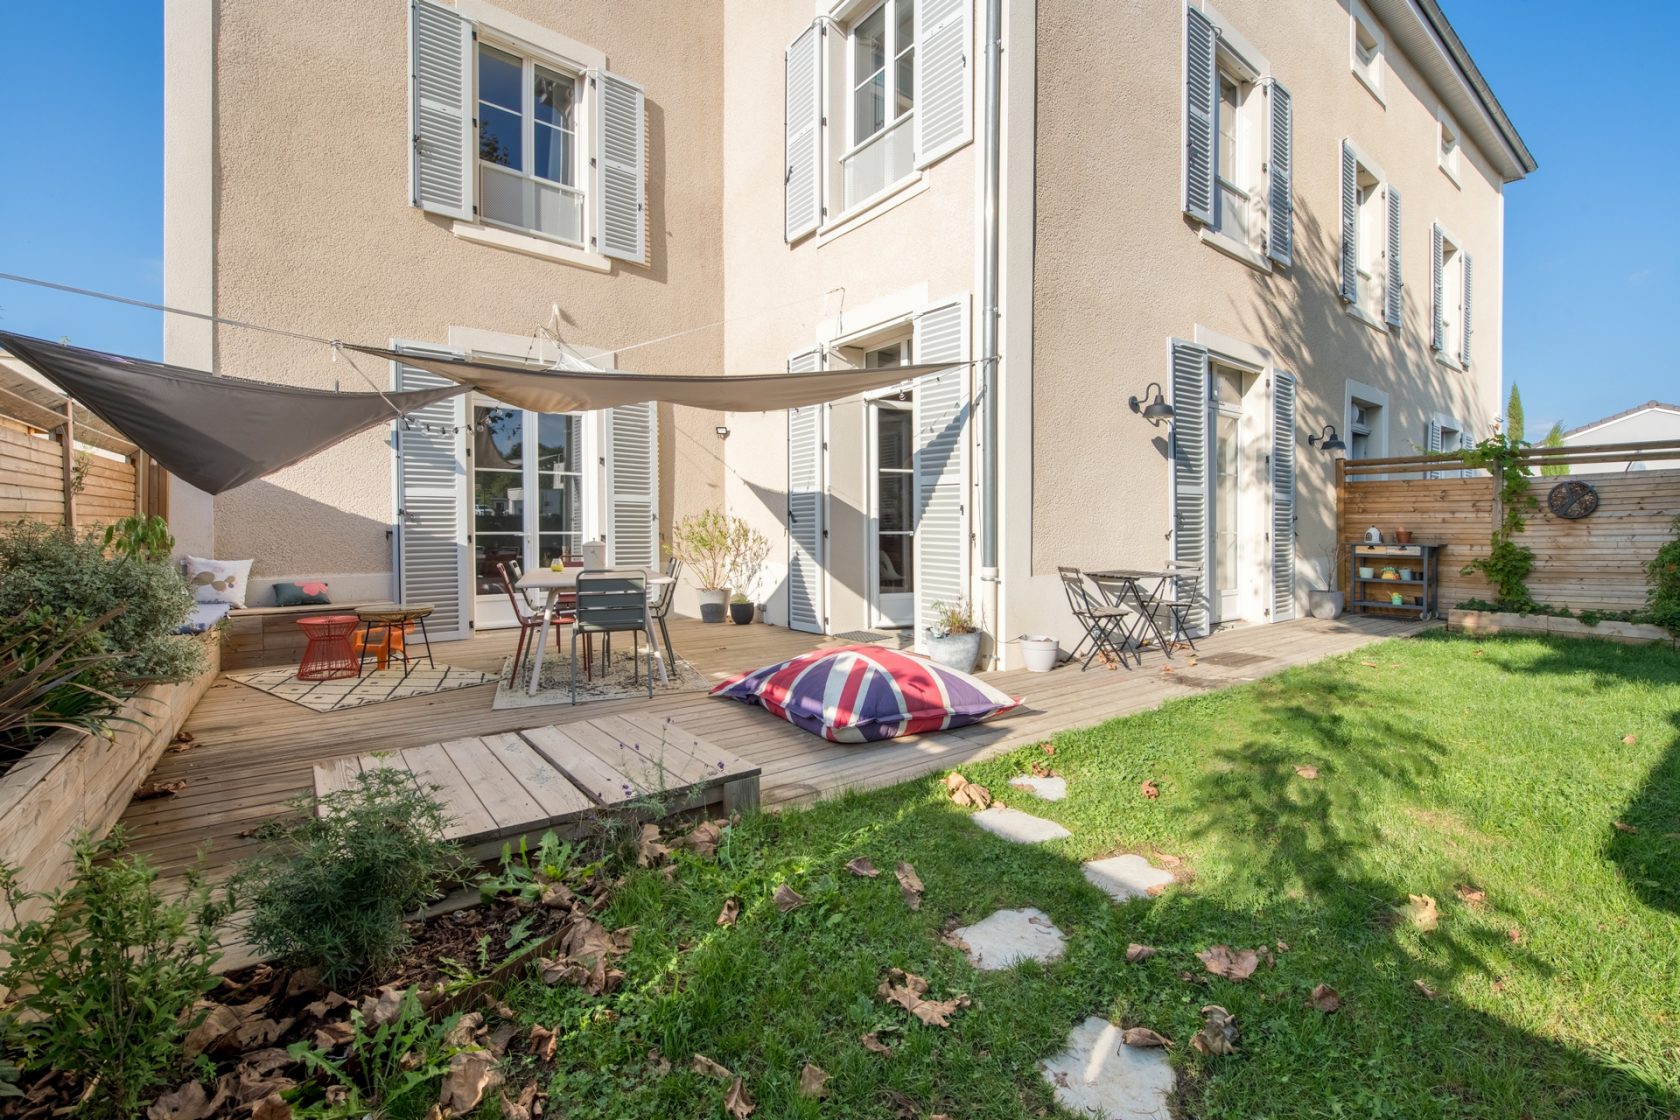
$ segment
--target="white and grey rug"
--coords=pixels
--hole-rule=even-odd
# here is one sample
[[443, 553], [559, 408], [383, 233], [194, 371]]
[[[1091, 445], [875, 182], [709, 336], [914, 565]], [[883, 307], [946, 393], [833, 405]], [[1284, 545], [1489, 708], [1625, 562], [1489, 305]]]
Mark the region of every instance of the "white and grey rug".
[[439, 665], [435, 668], [416, 667], [405, 678], [401, 668], [377, 670], [359, 676], [323, 681], [298, 680], [295, 668], [290, 667], [226, 673], [228, 679], [319, 712], [325, 712], [488, 684], [498, 679], [494, 674]]
[[[533, 695], [528, 693], [530, 666], [528, 659], [517, 674], [513, 674], [511, 656], [504, 662], [492, 708], [498, 710], [572, 703], [571, 687], [572, 667], [569, 650], [550, 650], [544, 658], [538, 691]], [[594, 659], [592, 679], [579, 665], [576, 700], [580, 703], [647, 695], [646, 675], [651, 665], [644, 646], [638, 662], [633, 660], [627, 643], [616, 643], [604, 674], [598, 650]], [[678, 656], [669, 670], [671, 680], [662, 683], [657, 665], [653, 666], [653, 695], [706, 691], [711, 685], [690, 663]]]

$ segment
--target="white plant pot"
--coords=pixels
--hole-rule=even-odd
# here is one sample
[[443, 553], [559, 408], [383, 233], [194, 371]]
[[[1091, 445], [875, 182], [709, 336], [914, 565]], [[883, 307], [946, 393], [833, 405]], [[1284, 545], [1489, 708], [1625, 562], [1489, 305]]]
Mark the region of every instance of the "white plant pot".
[[1057, 639], [1045, 636], [1023, 636], [1017, 641], [1021, 648], [1025, 667], [1028, 671], [1040, 673], [1049, 672], [1055, 668], [1060, 658], [1060, 651]]
[[1345, 593], [1341, 591], [1311, 590], [1309, 594], [1309, 612], [1315, 618], [1327, 620], [1337, 618], [1343, 611], [1345, 604]]
[[978, 659], [982, 635], [978, 631], [966, 634], [952, 635], [941, 638], [929, 636], [926, 640], [928, 658], [937, 664], [965, 673], [972, 672]]
[[729, 588], [708, 589], [702, 588], [697, 591], [701, 621], [705, 623], [722, 623], [725, 619], [728, 601], [732, 595]]

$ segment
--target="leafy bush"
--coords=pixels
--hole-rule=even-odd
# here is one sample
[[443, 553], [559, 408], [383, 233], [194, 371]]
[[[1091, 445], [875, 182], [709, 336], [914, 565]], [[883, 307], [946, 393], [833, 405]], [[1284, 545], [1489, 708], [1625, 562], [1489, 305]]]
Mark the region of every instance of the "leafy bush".
[[[140, 856], [124, 856], [125, 839], [120, 829], [101, 842], [85, 838], [76, 843], [73, 883], [61, 893], [43, 895], [21, 890], [16, 869], [0, 866], [0, 895], [10, 912], [10, 926], [0, 930], [0, 952], [8, 962], [0, 972], [0, 981], [13, 995], [0, 1017], [8, 1046], [27, 1072], [54, 1068], [80, 1080], [86, 1087], [84, 1114], [127, 1118], [134, 1117], [179, 1061], [181, 1040], [195, 1022], [190, 1009], [217, 982], [211, 970], [220, 955], [218, 928], [231, 909], [227, 896], [217, 897], [194, 875], [183, 897], [169, 902], [157, 891], [157, 871]], [[50, 906], [46, 917], [20, 922], [19, 907], [29, 899], [46, 899]]]
[[765, 537], [741, 518], [728, 515], [719, 510], [704, 510], [677, 523], [672, 534], [671, 554], [688, 566], [704, 590], [731, 587], [744, 592], [755, 580], [769, 552], [769, 544]]
[[442, 886], [464, 872], [467, 864], [458, 846], [442, 836], [446, 821], [440, 803], [416, 786], [406, 770], [377, 768], [358, 775], [352, 788], [317, 799], [305, 796], [290, 803], [295, 815], [270, 822], [258, 835], [272, 843], [272, 851], [244, 865], [236, 880], [252, 911], [247, 934], [257, 948], [298, 965], [319, 967], [327, 984], [337, 984], [392, 965], [408, 941], [403, 918], [439, 894]]
[[540, 901], [544, 893], [554, 884], [563, 882], [577, 852], [571, 841], [563, 841], [551, 829], [541, 835], [536, 853], [532, 853], [525, 837], [520, 838], [517, 851], [509, 844], [504, 844], [499, 871], [481, 873], [477, 880], [482, 900], [488, 902], [500, 897], [512, 897], [535, 903]]
[[24, 753], [47, 732], [58, 727], [98, 733], [120, 705], [119, 698], [94, 683], [104, 675], [114, 655], [104, 650], [98, 632], [121, 608], [91, 621], [38, 608], [0, 620], [0, 770], [13, 758]]
[[175, 542], [164, 517], [131, 516], [123, 519], [105, 529], [103, 543], [108, 552], [148, 561], [169, 562]]
[[1647, 565], [1648, 585], [1648, 609], [1653, 621], [1680, 636], [1680, 518], [1676, 518], [1673, 527], [1677, 536], [1662, 546]]
[[200, 642], [174, 633], [193, 611], [193, 598], [183, 578], [168, 561], [123, 554], [106, 556], [102, 534], [19, 520], [0, 531], [0, 618], [10, 618], [31, 609], [95, 619], [120, 606], [124, 609], [99, 630], [105, 649], [116, 655], [92, 683], [108, 688], [119, 683], [187, 679], [203, 669], [204, 657]]
[[967, 599], [960, 598], [953, 602], [938, 601], [931, 605], [935, 618], [928, 626], [929, 635], [937, 638], [970, 634], [976, 631], [977, 625], [972, 608]]
[[1536, 606], [1525, 580], [1533, 568], [1535, 557], [1533, 551], [1516, 543], [1515, 538], [1524, 530], [1528, 513], [1538, 506], [1530, 491], [1531, 468], [1523, 458], [1524, 446], [1519, 433], [1507, 435], [1496, 430], [1492, 435], [1462, 453], [1462, 460], [1468, 468], [1487, 470], [1499, 483], [1498, 497], [1500, 520], [1491, 535], [1489, 555], [1475, 559], [1461, 569], [1461, 574], [1481, 573], [1493, 587], [1496, 601], [1503, 611], [1531, 612]]
[[371, 1026], [361, 1010], [351, 1011], [352, 1036], [341, 1058], [300, 1041], [287, 1048], [291, 1057], [329, 1085], [323, 1100], [297, 1103], [292, 1115], [313, 1120], [358, 1120], [363, 1117], [420, 1116], [437, 1096], [437, 1085], [449, 1071], [451, 1058], [461, 1049], [449, 1038], [462, 1017], [456, 1014], [438, 1025], [423, 1010], [412, 988], [404, 993], [394, 1016]]

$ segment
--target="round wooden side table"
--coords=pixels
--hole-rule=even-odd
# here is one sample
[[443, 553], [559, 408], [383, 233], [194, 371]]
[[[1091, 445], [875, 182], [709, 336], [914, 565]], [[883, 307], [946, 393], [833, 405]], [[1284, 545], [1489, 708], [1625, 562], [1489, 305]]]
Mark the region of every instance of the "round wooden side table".
[[[429, 668], [436, 668], [425, 623], [426, 618], [436, 609], [431, 605], [398, 604], [393, 606], [361, 608], [357, 610], [358, 622], [365, 627], [362, 644], [362, 665], [370, 650], [386, 649], [386, 666], [400, 656], [403, 663], [403, 674], [405, 681], [415, 664], [407, 637], [409, 630], [414, 627], [418, 628], [424, 647], [426, 661]], [[383, 641], [376, 641], [373, 634], [376, 628], [383, 628]]]
[[362, 663], [350, 646], [350, 637], [361, 621], [354, 613], [301, 617], [296, 623], [307, 635], [307, 645], [296, 677], [301, 680], [321, 681], [360, 676]]

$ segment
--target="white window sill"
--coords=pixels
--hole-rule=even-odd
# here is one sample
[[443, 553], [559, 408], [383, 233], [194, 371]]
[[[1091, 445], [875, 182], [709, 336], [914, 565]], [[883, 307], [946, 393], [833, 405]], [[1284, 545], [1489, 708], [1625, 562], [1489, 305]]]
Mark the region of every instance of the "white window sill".
[[1386, 109], [1386, 99], [1382, 91], [1380, 80], [1372, 77], [1366, 70], [1356, 64], [1351, 67], [1351, 71], [1356, 78], [1373, 97], [1376, 101]]
[[1269, 259], [1253, 248], [1225, 234], [1202, 225], [1197, 232], [1201, 241], [1218, 251], [1239, 261], [1260, 272], [1268, 274], [1272, 272], [1272, 264]]
[[1344, 303], [1344, 309], [1346, 313], [1364, 323], [1368, 326], [1380, 332], [1387, 333], [1389, 329], [1387, 323], [1378, 318], [1374, 317], [1356, 303]]
[[1434, 359], [1441, 365], [1449, 369], [1459, 371], [1463, 371], [1465, 368], [1464, 364], [1455, 356], [1439, 351], [1434, 351]]
[[1438, 166], [1442, 173], [1452, 182], [1454, 186], [1463, 189], [1459, 172], [1447, 163], [1443, 161], [1438, 160]]
[[464, 240], [603, 273], [611, 271], [611, 261], [601, 254], [549, 240], [481, 224], [456, 220], [451, 228], [454, 235]]
[[820, 246], [844, 235], [928, 190], [929, 182], [926, 171], [916, 171], [839, 214], [826, 222], [815, 233], [815, 243]]

